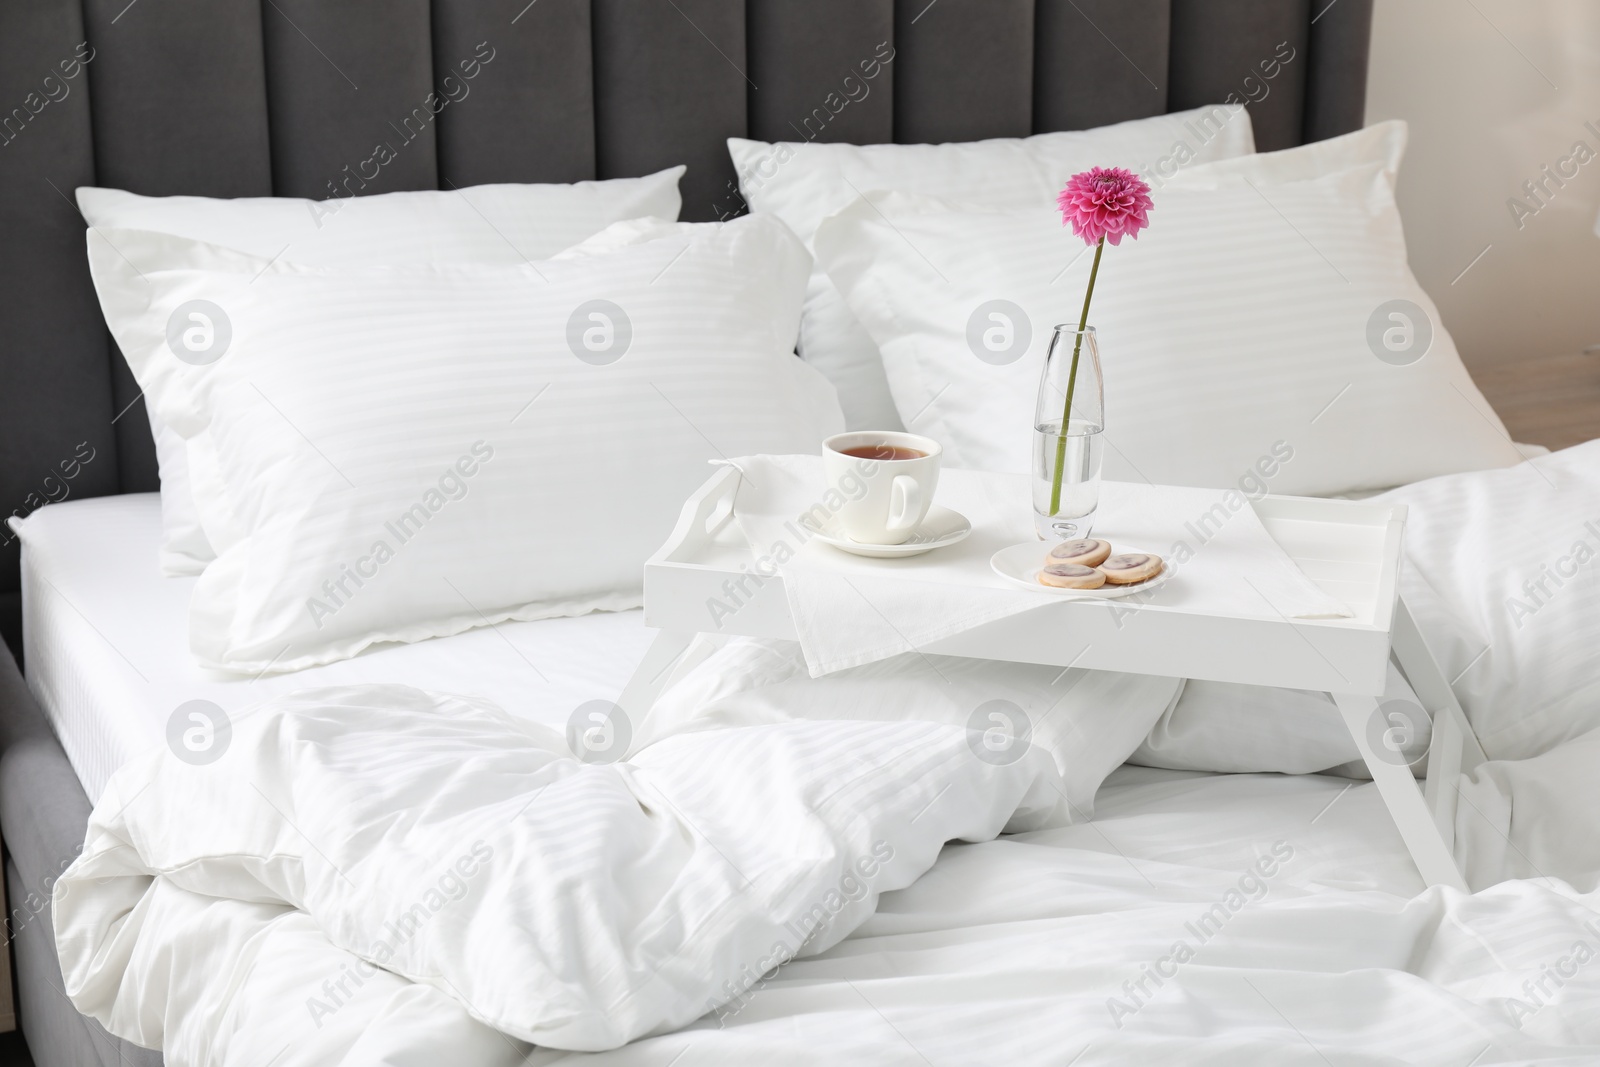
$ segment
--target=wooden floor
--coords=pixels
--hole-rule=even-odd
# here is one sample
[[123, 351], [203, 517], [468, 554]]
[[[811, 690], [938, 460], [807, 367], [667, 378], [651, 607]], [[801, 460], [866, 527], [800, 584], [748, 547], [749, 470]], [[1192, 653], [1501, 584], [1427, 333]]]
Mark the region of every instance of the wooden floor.
[[1501, 418], [1515, 441], [1542, 445], [1556, 450], [1600, 437], [1600, 351], [1529, 358], [1491, 366], [1467, 364], [1470, 373]]

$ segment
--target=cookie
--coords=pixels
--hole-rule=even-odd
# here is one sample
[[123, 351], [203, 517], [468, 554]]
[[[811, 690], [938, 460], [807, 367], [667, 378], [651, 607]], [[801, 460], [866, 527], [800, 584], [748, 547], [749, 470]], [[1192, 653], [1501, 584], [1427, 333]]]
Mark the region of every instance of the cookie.
[[1112, 547], [1110, 543], [1101, 539], [1085, 538], [1061, 542], [1052, 548], [1047, 557], [1046, 563], [1065, 563], [1091, 567], [1097, 566], [1110, 556]]
[[1106, 583], [1120, 585], [1127, 585], [1139, 583], [1157, 575], [1162, 571], [1163, 563], [1160, 557], [1152, 554], [1135, 552], [1115, 555], [1110, 557], [1100, 564], [1098, 569], [1104, 574]]
[[1107, 579], [1103, 573], [1095, 568], [1069, 563], [1049, 563], [1038, 573], [1038, 581], [1042, 584], [1055, 588], [1088, 589], [1098, 588], [1104, 585]]

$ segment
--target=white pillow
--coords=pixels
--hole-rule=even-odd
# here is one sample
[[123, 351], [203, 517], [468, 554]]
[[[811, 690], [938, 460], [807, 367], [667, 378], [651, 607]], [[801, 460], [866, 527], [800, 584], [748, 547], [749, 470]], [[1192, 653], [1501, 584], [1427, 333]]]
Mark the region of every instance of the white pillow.
[[[1251, 154], [1255, 146], [1248, 112], [1240, 105], [1215, 105], [1082, 131], [1048, 133], [1026, 138], [932, 145], [856, 145], [807, 142], [770, 144], [731, 137], [728, 143], [744, 198], [753, 212], [775, 214], [810, 246], [821, 220], [849, 205], [862, 192], [887, 189], [929, 194], [998, 210], [1050, 205], [1070, 175], [1094, 165], [1133, 167], [1159, 183], [1189, 164]], [[851, 429], [901, 429], [901, 421], [891, 398], [876, 345], [819, 267], [812, 274], [801, 328], [800, 354], [835, 382]]]
[[495, 184], [440, 191], [409, 191], [321, 200], [271, 197], [226, 199], [189, 196], [149, 197], [109, 188], [82, 187], [77, 190], [77, 204], [91, 227], [148, 230], [178, 235], [267, 258], [277, 257], [320, 266], [364, 266], [400, 261], [517, 263], [544, 258], [590, 237], [615, 221], [645, 216], [675, 219], [682, 204], [677, 184], [686, 168], [677, 166], [644, 177], [561, 184]]
[[[682, 204], [677, 183], [686, 168], [679, 166], [645, 177], [570, 184], [497, 184], [447, 191], [400, 192], [360, 197], [341, 192], [342, 199], [149, 197], [114, 189], [82, 187], [76, 191], [79, 208], [91, 228], [148, 230], [174, 234], [267, 258], [281, 257], [308, 265], [378, 265], [391, 263], [452, 262], [511, 263], [543, 258], [583, 240], [619, 220], [652, 215], [675, 220]], [[168, 430], [147, 404], [159, 466], [163, 520], [162, 573], [169, 575], [198, 574], [215, 555], [190, 496], [189, 460], [182, 438]]]
[[928, 721], [966, 728], [973, 752], [984, 761], [1003, 765], [1021, 759], [1028, 747], [1044, 750], [1061, 776], [1067, 802], [1066, 821], [1080, 821], [1092, 815], [1094, 796], [1104, 779], [1131, 755], [1185, 685], [1180, 679], [956, 657], [906, 654], [813, 679], [797, 642], [736, 639], [725, 644], [661, 695], [634, 733], [634, 750], [645, 749], [655, 740], [684, 732], [772, 723], [829, 720]]
[[[1286, 152], [1197, 166], [1157, 190], [1149, 229], [1105, 253], [1089, 318], [1099, 333], [1105, 377], [1107, 478], [1220, 488], [1233, 486], [1263, 460], [1277, 457], [1272, 492], [1314, 494], [1384, 488], [1439, 474], [1513, 464], [1522, 458], [1468, 375], [1431, 301], [1410, 272], [1391, 182], [1398, 125]], [[896, 403], [913, 430], [940, 439], [952, 465], [1027, 472], [1037, 383], [1053, 324], [1078, 318], [1091, 257], [1051, 207], [1021, 212], [987, 212], [902, 193], [872, 193], [822, 224], [815, 243], [818, 257], [880, 346]], [[973, 327], [997, 298], [1017, 305], [1012, 362], [980, 357]], [[1393, 314], [1404, 314], [1413, 342], [1409, 351], [1392, 352], [1384, 342], [1405, 339]], [[1342, 168], [1302, 178], [1341, 161]]]
[[162, 421], [151, 404], [146, 403], [146, 412], [157, 456], [162, 533], [158, 557], [159, 570], [164, 576], [176, 577], [200, 574], [215, 555], [194, 500], [191, 479], [191, 467], [186, 442]]
[[[750, 452], [807, 452], [843, 417], [813, 418], [794, 403], [795, 372], [810, 373], [792, 354], [809, 259], [797, 240], [775, 220], [750, 218], [596, 255], [522, 264], [320, 268], [250, 256], [176, 236], [136, 231], [90, 231], [90, 261], [103, 310], [151, 404], [217, 479], [195, 497], [219, 553], [194, 587], [190, 644], [204, 665], [241, 671], [291, 670], [347, 657], [378, 641], [413, 641], [491, 623], [637, 606], [641, 599], [641, 563], [667, 538], [684, 498], [708, 476], [707, 460]], [[191, 310], [211, 318], [207, 363], [183, 343], [206, 348], [206, 327]]]
[[[1371, 775], [1329, 693], [1208, 681], [1188, 680], [1179, 698], [1162, 716], [1127, 762], [1152, 767], [1225, 773], [1332, 773], [1369, 780]], [[1398, 756], [1420, 773], [1431, 737], [1431, 722], [1410, 685], [1391, 662], [1382, 701], [1387, 723], [1408, 728], [1386, 731], [1382, 743], [1400, 746]]]
[[1400, 590], [1490, 759], [1529, 760], [1600, 726], [1600, 516], [1600, 441], [1592, 441], [1505, 469], [1443, 477], [1394, 490], [1376, 500], [1408, 505]]

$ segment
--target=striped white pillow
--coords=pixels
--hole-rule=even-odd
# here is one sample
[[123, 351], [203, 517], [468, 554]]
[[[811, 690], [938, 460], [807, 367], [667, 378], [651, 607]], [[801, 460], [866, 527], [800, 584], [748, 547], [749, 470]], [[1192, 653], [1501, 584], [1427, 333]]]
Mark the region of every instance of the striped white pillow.
[[[493, 184], [441, 191], [408, 191], [362, 196], [343, 190], [325, 200], [279, 197], [216, 198], [192, 196], [145, 196], [111, 188], [81, 187], [75, 191], [79, 208], [90, 228], [151, 230], [178, 235], [267, 258], [283, 257], [301, 264], [363, 266], [424, 262], [516, 263], [546, 257], [589, 237], [616, 221], [649, 215], [676, 219], [682, 203], [677, 184], [685, 168], [678, 166], [648, 176], [564, 184]], [[199, 574], [215, 556], [192, 499], [190, 461], [183, 441], [148, 410], [159, 466], [163, 517], [162, 573], [169, 575]]]
[[312, 267], [254, 257], [175, 236], [138, 231], [92, 233], [90, 261], [107, 320], [155, 410], [217, 474], [218, 492], [197, 497], [208, 528], [225, 532], [191, 600], [191, 647], [207, 666], [247, 671], [296, 669], [349, 656], [378, 641], [415, 641], [489, 623], [630, 607], [641, 602], [641, 563], [666, 539], [683, 499], [707, 476], [707, 460], [752, 453], [809, 451], [842, 421], [836, 409], [817, 418], [797, 405], [798, 375], [813, 373], [792, 355], [809, 259], [800, 243], [775, 219], [678, 228], [671, 236], [594, 255], [513, 265], [464, 264], [382, 268]]
[[[742, 193], [752, 212], [775, 214], [810, 246], [822, 221], [868, 190], [897, 190], [941, 197], [988, 209], [1007, 210], [1049, 206], [1070, 174], [1097, 164], [1127, 166], [1159, 183], [1205, 162], [1247, 156], [1255, 151], [1249, 112], [1240, 104], [1218, 104], [1087, 129], [959, 143], [858, 145], [814, 141], [766, 143], [730, 137], [728, 144]], [[878, 348], [819, 265], [812, 272], [801, 328], [800, 354], [837, 384], [851, 429], [900, 429]]]
[[1600, 440], [1596, 440], [1501, 470], [1443, 477], [1398, 489], [1378, 499], [1408, 505], [1401, 590], [1490, 759], [1525, 760], [1600, 727], [1600, 551]]
[[[1410, 272], [1390, 182], [1404, 129], [1378, 128], [1332, 142], [1194, 167], [1155, 192], [1150, 229], [1104, 255], [1089, 321], [1099, 332], [1105, 376], [1107, 477], [1209, 487], [1232, 487], [1271, 458], [1273, 492], [1315, 494], [1382, 488], [1440, 474], [1516, 464], [1521, 456], [1465, 370], [1434, 306]], [[816, 242], [818, 258], [880, 346], [897, 406], [910, 429], [941, 439], [951, 463], [984, 469], [1027, 471], [1037, 381], [1054, 324], [1078, 319], [1091, 258], [1052, 209], [992, 213], [906, 193], [875, 193], [822, 223]], [[998, 364], [969, 345], [973, 317], [995, 299], [1019, 307], [1015, 359]]]

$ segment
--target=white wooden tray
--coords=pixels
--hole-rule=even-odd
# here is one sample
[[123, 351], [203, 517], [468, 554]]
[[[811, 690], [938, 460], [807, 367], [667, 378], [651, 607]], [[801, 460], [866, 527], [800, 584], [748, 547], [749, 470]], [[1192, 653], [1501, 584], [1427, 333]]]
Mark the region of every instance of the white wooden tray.
[[[1184, 608], [1119, 601], [1068, 601], [1047, 605], [944, 639], [922, 650], [932, 653], [1379, 696], [1383, 693], [1397, 587], [1396, 579], [1406, 507], [1320, 499], [1268, 496], [1253, 505], [1270, 534], [1315, 583], [1353, 609], [1353, 619], [1299, 620], [1276, 614], [1220, 615]], [[780, 576], [757, 581], [754, 558], [732, 512], [739, 471], [724, 466], [687, 501], [671, 538], [645, 565], [645, 620], [657, 628], [787, 639], [796, 638]], [[740, 605], [734, 614], [714, 614], [707, 605], [713, 601]]]
[[[1068, 600], [1051, 603], [925, 646], [930, 653], [1315, 690], [1330, 693], [1426, 883], [1467, 889], [1452, 854], [1458, 780], [1486, 759], [1462, 710], [1398, 593], [1397, 580], [1406, 510], [1404, 506], [1270, 496], [1252, 504], [1271, 536], [1312, 581], [1352, 609], [1354, 618], [1331, 620], [1290, 619], [1278, 614], [1226, 614], [1127, 600]], [[645, 621], [662, 630], [619, 700], [629, 714], [644, 715], [661, 689], [708, 654], [704, 633], [796, 639], [781, 576], [762, 576], [732, 513], [740, 472], [723, 466], [686, 502], [670, 539], [645, 565]], [[1415, 784], [1412, 767], [1374, 750], [1373, 724], [1380, 723], [1390, 649], [1433, 723], [1425, 795]], [[711, 607], [732, 601], [739, 608], [731, 614]]]

